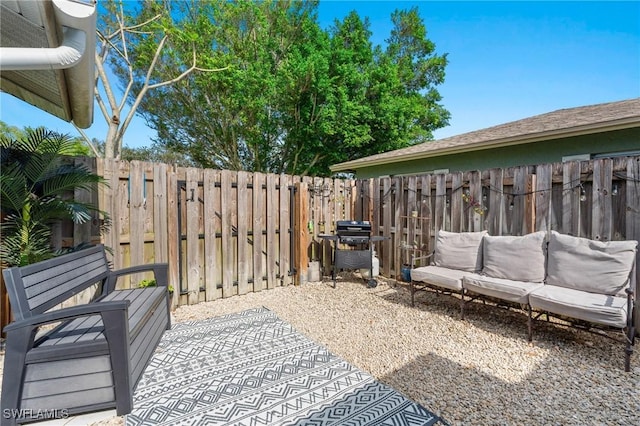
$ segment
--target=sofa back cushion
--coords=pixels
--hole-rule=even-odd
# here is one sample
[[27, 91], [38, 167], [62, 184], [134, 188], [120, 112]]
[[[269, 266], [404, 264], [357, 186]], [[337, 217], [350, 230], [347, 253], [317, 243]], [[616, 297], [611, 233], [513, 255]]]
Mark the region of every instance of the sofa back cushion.
[[508, 279], [516, 281], [543, 282], [545, 277], [546, 247], [546, 231], [540, 231], [522, 236], [485, 236], [483, 244], [483, 274], [491, 277]]
[[482, 239], [487, 233], [486, 231], [478, 232], [469, 232], [457, 233], [440, 230], [437, 235], [434, 258], [434, 265], [436, 266], [467, 271], [480, 271], [482, 268]]
[[635, 261], [637, 241], [617, 241], [603, 242], [561, 234], [552, 230], [548, 248], [548, 269], [547, 284], [595, 293], [610, 295], [620, 294], [628, 284], [630, 272]]

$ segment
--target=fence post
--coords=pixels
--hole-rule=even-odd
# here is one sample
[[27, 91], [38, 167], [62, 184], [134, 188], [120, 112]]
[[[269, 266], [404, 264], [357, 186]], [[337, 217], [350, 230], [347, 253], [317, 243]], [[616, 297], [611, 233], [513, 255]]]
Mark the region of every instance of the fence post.
[[173, 297], [171, 303], [173, 309], [180, 304], [180, 297], [182, 288], [181, 283], [180, 268], [178, 264], [180, 239], [180, 229], [178, 229], [178, 220], [179, 196], [178, 179], [176, 166], [167, 167], [167, 209], [169, 213], [167, 216], [167, 253], [169, 269], [169, 281], [174, 287]]
[[309, 218], [309, 194], [307, 182], [296, 182], [295, 187], [295, 201], [294, 228], [295, 244], [294, 248], [295, 252], [295, 272], [294, 285], [300, 285], [307, 282], [307, 277], [309, 257], [308, 258], [309, 234], [308, 224]]
[[[626, 239], [640, 241], [640, 158], [635, 157], [627, 159], [626, 180], [625, 184], [626, 188], [626, 204], [625, 208], [626, 218]], [[635, 299], [636, 301], [640, 300], [640, 252], [636, 258], [636, 270]], [[635, 321], [636, 335], [640, 337], [640, 314], [637, 313], [638, 309], [636, 306], [636, 316]]]
[[531, 233], [535, 232], [536, 220], [536, 194], [537, 182], [535, 174], [529, 174], [527, 177], [526, 189], [525, 204], [525, 225], [526, 233]]

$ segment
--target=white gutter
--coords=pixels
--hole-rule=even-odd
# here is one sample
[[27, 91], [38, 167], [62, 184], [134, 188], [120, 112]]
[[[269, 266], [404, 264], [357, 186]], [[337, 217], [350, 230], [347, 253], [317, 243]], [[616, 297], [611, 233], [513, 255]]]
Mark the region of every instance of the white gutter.
[[37, 70], [66, 69], [77, 65], [81, 60], [85, 51], [86, 45], [86, 36], [84, 32], [73, 28], [65, 27], [63, 30], [63, 40], [61, 46], [54, 48], [38, 48], [0, 47], [0, 70]]
[[[26, 0], [18, 3], [12, 10], [22, 11], [29, 16], [32, 21], [35, 13], [31, 5], [38, 5], [38, 11], [42, 21], [35, 23], [43, 26], [46, 31], [60, 34], [62, 41], [59, 46], [50, 48], [34, 47], [0, 47], [0, 71], [18, 70], [54, 71], [63, 75], [62, 89], [66, 96], [65, 107], [70, 109], [70, 119], [80, 128], [89, 128], [93, 121], [95, 77], [96, 20], [96, 0], [53, 0], [33, 2]], [[53, 13], [47, 13], [50, 9]]]

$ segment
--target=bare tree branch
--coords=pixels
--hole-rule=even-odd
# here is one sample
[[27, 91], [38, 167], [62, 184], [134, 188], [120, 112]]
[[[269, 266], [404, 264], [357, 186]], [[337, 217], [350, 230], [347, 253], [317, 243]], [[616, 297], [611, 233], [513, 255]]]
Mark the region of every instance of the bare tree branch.
[[80, 128], [72, 121], [71, 123], [82, 136], [93, 152], [96, 157], [100, 157], [100, 155], [96, 147], [93, 142], [89, 137], [84, 130]]

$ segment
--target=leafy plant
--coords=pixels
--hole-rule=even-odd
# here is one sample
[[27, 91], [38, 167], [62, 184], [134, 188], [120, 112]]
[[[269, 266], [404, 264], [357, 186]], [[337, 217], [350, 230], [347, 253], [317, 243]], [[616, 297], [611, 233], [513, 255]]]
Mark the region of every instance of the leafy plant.
[[[155, 279], [143, 279], [138, 285], [138, 287], [142, 288], [149, 287], [156, 287], [157, 283]], [[173, 293], [174, 289], [172, 285], [168, 285], [168, 289], [169, 293]]]
[[2, 235], [0, 255], [5, 266], [22, 266], [50, 258], [55, 255], [51, 245], [51, 225], [63, 219], [70, 219], [75, 223], [84, 223], [92, 219], [91, 213], [97, 211], [102, 215], [106, 227], [109, 223], [107, 214], [98, 210], [93, 205], [76, 201], [69, 195], [76, 189], [95, 190], [97, 184], [104, 183], [103, 179], [83, 166], [64, 162], [63, 155], [71, 154], [77, 146], [76, 142], [67, 136], [41, 128], [27, 129], [24, 135], [18, 138], [0, 137], [0, 178], [2, 222], [0, 228]]
[[469, 192], [466, 192], [462, 194], [462, 198], [464, 202], [469, 204], [469, 208], [473, 208], [474, 212], [479, 215], [484, 215], [486, 208], [487, 207], [483, 206], [481, 202], [477, 200], [472, 196], [471, 196]]

